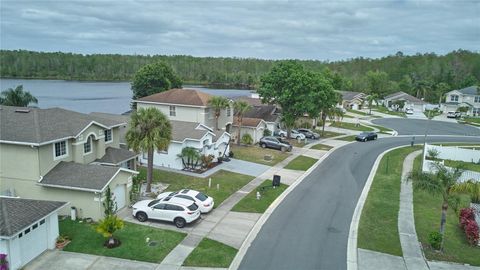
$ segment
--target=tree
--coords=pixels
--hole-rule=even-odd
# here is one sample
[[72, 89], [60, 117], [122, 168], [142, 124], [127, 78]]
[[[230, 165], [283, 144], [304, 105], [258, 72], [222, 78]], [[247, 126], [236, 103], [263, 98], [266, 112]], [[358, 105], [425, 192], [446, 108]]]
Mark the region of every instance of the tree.
[[152, 108], [142, 108], [132, 113], [129, 128], [126, 134], [127, 145], [137, 152], [147, 152], [147, 183], [146, 192], [151, 192], [151, 186], [153, 170], [153, 154], [155, 149], [160, 150], [167, 150], [170, 143], [172, 130], [171, 124], [166, 116], [156, 108], [150, 107]]
[[107, 216], [103, 219], [99, 221], [98, 225], [96, 227], [96, 231], [101, 234], [108, 239], [106, 243], [106, 247], [112, 248], [117, 246], [121, 243], [118, 240], [113, 237], [113, 234], [118, 230], [123, 229], [124, 225], [123, 221], [115, 215], [111, 215]]
[[443, 250], [444, 238], [444, 234], [448, 207], [450, 206], [456, 211], [460, 200], [458, 196], [454, 191], [454, 188], [463, 172], [462, 168], [459, 166], [451, 169], [446, 167], [438, 162], [435, 162], [432, 168], [431, 168], [433, 172], [423, 172], [419, 170], [412, 172], [408, 179], [413, 180], [413, 186], [418, 189], [423, 190], [434, 195], [441, 195], [443, 199], [441, 219], [439, 232], [442, 236], [442, 241], [440, 250]]
[[229, 108], [230, 104], [228, 99], [222, 96], [214, 96], [208, 101], [208, 105], [213, 108], [214, 112], [215, 120], [215, 129], [218, 130], [219, 130], [218, 125], [218, 120], [221, 115], [221, 111], [224, 109]]
[[377, 99], [378, 99], [378, 95], [375, 93], [374, 93], [372, 94], [368, 96], [367, 95], [367, 100], [369, 108], [369, 113], [371, 116], [372, 107], [374, 100], [376, 104], [378, 104]]
[[237, 145], [240, 145], [241, 137], [241, 130], [243, 122], [243, 117], [245, 113], [249, 111], [252, 107], [252, 106], [247, 103], [248, 102], [241, 100], [237, 100], [239, 101], [235, 101], [233, 105], [235, 114], [237, 118], [238, 125], [237, 138]]
[[105, 192], [105, 199], [103, 203], [104, 209], [105, 217], [115, 214], [115, 213], [117, 210], [117, 205], [115, 201], [114, 199], [113, 201], [111, 190], [109, 186], [107, 186], [107, 188]]
[[441, 82], [437, 84], [435, 88], [438, 96], [438, 104], [440, 105], [442, 102], [442, 100], [446, 93], [450, 90], [450, 87], [447, 83]]
[[198, 150], [193, 147], [185, 147], [178, 156], [182, 159], [182, 163], [185, 169], [194, 169], [196, 168], [201, 157], [199, 152], [198, 151]]
[[165, 91], [174, 88], [182, 88], [182, 81], [176, 74], [170, 66], [163, 62], [157, 62], [155, 63], [149, 64], [141, 68], [134, 74], [133, 79], [131, 86], [133, 93], [133, 98], [134, 100], [157, 93]]
[[376, 70], [378, 71], [368, 71], [366, 74], [366, 79], [367, 83], [368, 93], [373, 94], [377, 94], [377, 96], [383, 98], [388, 91], [389, 89], [389, 82], [388, 75], [386, 72], [380, 71]]
[[14, 88], [16, 89], [10, 88], [1, 92], [0, 97], [0, 103], [1, 105], [10, 106], [27, 107], [30, 103], [34, 103], [37, 104], [38, 102], [37, 98], [34, 97], [30, 92], [26, 91], [23, 90], [23, 84], [18, 86]]

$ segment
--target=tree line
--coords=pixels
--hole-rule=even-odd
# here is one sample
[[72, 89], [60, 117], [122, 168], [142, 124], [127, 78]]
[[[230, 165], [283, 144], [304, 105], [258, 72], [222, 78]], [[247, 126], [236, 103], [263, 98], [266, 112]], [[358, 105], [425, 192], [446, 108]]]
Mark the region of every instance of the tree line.
[[[57, 52], [37, 52], [21, 50], [0, 50], [0, 77], [5, 78], [22, 78], [111, 81], [131, 81], [135, 73], [143, 66], [157, 62], [163, 62], [170, 66], [185, 84], [195, 83], [218, 87], [258, 88], [261, 76], [270, 71], [274, 65], [282, 61], [246, 58], [198, 57], [179, 55], [170, 56], [162, 55], [139, 55], [95, 54], [87, 55]], [[380, 87], [379, 97], [397, 91], [403, 91], [431, 102], [438, 102], [446, 91], [478, 84], [480, 80], [480, 53], [457, 49], [445, 55], [437, 55], [433, 53], [406, 55], [400, 52], [392, 55], [377, 59], [365, 58], [361, 57], [342, 61], [331, 62], [310, 60], [298, 60], [307, 70], [317, 72], [329, 72], [333, 80], [334, 89], [341, 90], [367, 92], [376, 87]]]

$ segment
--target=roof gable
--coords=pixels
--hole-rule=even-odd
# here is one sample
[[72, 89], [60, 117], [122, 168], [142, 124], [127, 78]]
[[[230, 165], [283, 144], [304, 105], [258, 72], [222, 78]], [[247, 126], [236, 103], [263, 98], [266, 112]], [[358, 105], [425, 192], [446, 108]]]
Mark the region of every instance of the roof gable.
[[480, 95], [480, 88], [477, 86], [471, 86], [469, 87], [464, 88], [457, 90], [455, 90], [465, 95]]
[[149, 102], [165, 104], [171, 104], [191, 106], [208, 106], [208, 102], [212, 96], [208, 94], [195, 89], [173, 89], [158, 93], [138, 99], [136, 102]]

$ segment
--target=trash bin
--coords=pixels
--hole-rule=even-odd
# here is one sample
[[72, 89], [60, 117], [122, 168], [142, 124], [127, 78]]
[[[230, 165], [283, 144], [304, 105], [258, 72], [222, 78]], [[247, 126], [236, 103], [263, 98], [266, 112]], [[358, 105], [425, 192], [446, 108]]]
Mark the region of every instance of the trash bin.
[[280, 186], [280, 182], [281, 178], [280, 175], [274, 175], [273, 178], [272, 186], [275, 187], [276, 187]]
[[76, 220], [77, 213], [76, 212], [76, 207], [73, 207], [72, 205], [71, 210], [71, 220], [74, 221]]

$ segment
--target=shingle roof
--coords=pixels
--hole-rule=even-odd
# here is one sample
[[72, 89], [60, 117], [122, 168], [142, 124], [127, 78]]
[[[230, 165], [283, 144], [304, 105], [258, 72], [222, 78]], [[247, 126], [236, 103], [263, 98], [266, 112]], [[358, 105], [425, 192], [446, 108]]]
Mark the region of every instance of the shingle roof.
[[172, 89], [167, 91], [154, 94], [149, 96], [143, 97], [137, 100], [139, 102], [143, 101], [160, 103], [175, 104], [191, 105], [196, 106], [207, 106], [209, 101], [212, 96], [206, 93], [193, 89]]
[[415, 103], [425, 103], [425, 102], [404, 92], [402, 91], [401, 91], [385, 96], [385, 99], [396, 100], [406, 100]]
[[131, 151], [124, 149], [117, 148], [111, 147], [107, 147], [105, 150], [105, 155], [101, 158], [94, 161], [96, 162], [103, 163], [116, 164], [116, 165], [127, 160], [129, 160], [139, 155]]
[[206, 130], [201, 128], [196, 128], [200, 125], [199, 123], [182, 121], [177, 121], [171, 120], [172, 132], [172, 140], [181, 142], [186, 139], [194, 139], [199, 140], [210, 130]]
[[275, 122], [275, 121], [278, 117], [278, 115], [274, 114], [276, 109], [276, 106], [272, 105], [262, 105], [258, 106], [252, 106], [252, 108], [244, 114], [244, 117], [249, 118], [259, 118], [265, 120], [263, 121], [271, 122]]
[[126, 133], [128, 129], [128, 124], [130, 120], [130, 114], [121, 114], [123, 115], [107, 113], [95, 112], [93, 112], [89, 114], [91, 115], [104, 118], [109, 119], [116, 121], [124, 122], [125, 124], [119, 128], [120, 143], [122, 144], [126, 144], [126, 138], [125, 140]]
[[[262, 121], [262, 119], [256, 118], [250, 118], [244, 117], [242, 120], [242, 127], [251, 127], [256, 128]], [[235, 117], [233, 125], [236, 126], [240, 125], [239, 124], [236, 117]]]
[[259, 106], [264, 105], [259, 98], [254, 98], [246, 96], [241, 96], [234, 99], [237, 100], [241, 100], [246, 102], [250, 105], [255, 106]]
[[455, 91], [458, 91], [462, 93], [462, 94], [469, 95], [480, 95], [480, 88], [477, 86], [471, 86], [461, 89]]
[[360, 92], [346, 91], [338, 91], [342, 96], [342, 100], [349, 101], [350, 101], [356, 98], [361, 98], [365, 96], [365, 94]]
[[69, 189], [87, 189], [91, 191], [102, 191], [109, 181], [120, 169], [120, 167], [96, 165], [90, 165], [71, 162], [67, 162], [61, 161], [42, 178], [40, 184]]
[[51, 108], [47, 109], [4, 106], [0, 106], [0, 140], [39, 144], [50, 141], [75, 136], [91, 123], [94, 121], [109, 128], [123, 124], [123, 122], [92, 115], [84, 114], [59, 108]]
[[4, 197], [0, 197], [0, 236], [5, 237], [10, 237], [15, 235], [22, 230], [67, 204], [66, 202], [61, 202], [37, 200]]

